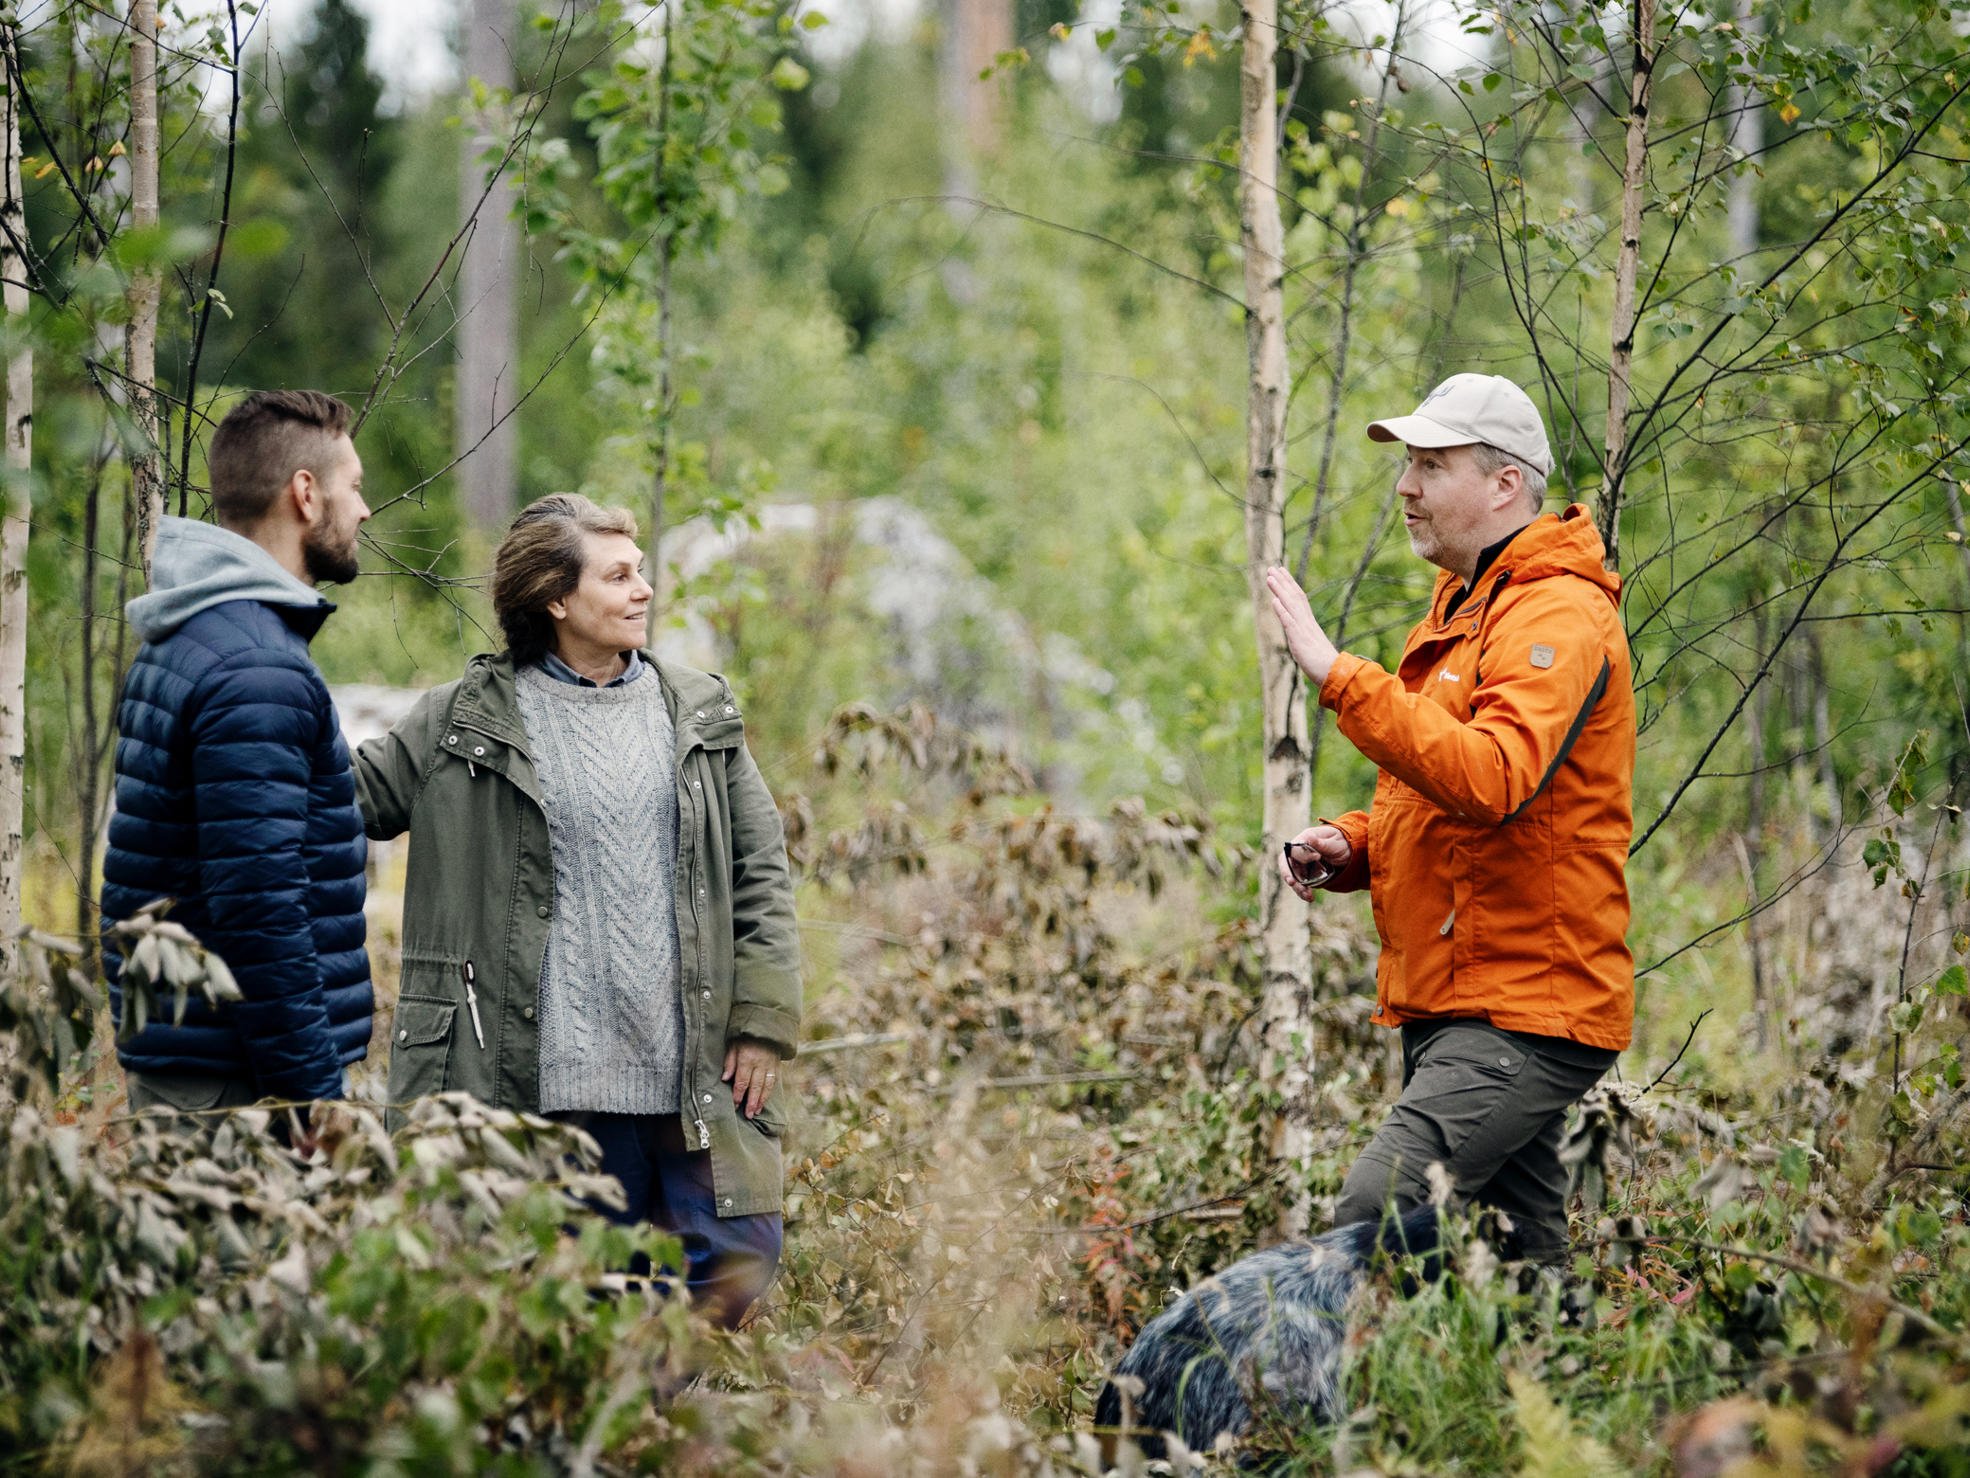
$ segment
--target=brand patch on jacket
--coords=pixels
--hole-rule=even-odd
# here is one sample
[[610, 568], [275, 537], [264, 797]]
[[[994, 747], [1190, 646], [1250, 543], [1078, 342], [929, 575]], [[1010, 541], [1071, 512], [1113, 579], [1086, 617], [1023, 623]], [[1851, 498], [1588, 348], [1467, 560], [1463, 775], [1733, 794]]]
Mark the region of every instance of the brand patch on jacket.
[[1553, 647], [1543, 644], [1536, 644], [1531, 647], [1530, 662], [1533, 667], [1543, 669], [1550, 668], [1553, 664], [1555, 657], [1555, 652]]
[[1440, 672], [1439, 681], [1456, 682], [1462, 681], [1459, 675], [1446, 669]]

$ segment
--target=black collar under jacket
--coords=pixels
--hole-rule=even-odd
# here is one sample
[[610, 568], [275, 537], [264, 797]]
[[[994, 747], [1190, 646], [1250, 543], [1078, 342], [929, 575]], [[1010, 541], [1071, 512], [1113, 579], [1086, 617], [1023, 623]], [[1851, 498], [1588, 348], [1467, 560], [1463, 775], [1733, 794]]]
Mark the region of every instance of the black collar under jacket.
[[1484, 548], [1479, 555], [1470, 582], [1462, 588], [1453, 592], [1445, 607], [1441, 620], [1446, 623], [1452, 618], [1465, 600], [1474, 590], [1497, 559], [1525, 528], [1530, 527], [1529, 523], [1524, 525]]

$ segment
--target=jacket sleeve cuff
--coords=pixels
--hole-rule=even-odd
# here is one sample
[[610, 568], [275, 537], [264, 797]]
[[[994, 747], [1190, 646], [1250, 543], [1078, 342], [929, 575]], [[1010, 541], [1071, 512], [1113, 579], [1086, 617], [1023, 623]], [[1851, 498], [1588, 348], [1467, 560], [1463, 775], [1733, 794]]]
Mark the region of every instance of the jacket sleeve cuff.
[[1356, 811], [1332, 818], [1321, 816], [1318, 821], [1337, 827], [1347, 839], [1351, 850], [1350, 861], [1323, 886], [1326, 891], [1337, 893], [1358, 891], [1368, 886], [1370, 881], [1367, 854], [1367, 813]]
[[741, 1003], [734, 1005], [729, 1016], [727, 1031], [728, 1038], [747, 1037], [762, 1041], [775, 1048], [785, 1060], [797, 1055], [798, 1019], [794, 1014], [772, 1006]]
[[1337, 654], [1319, 691], [1320, 706], [1338, 713], [1343, 692], [1358, 671], [1366, 664], [1364, 659], [1349, 653], [1342, 652]]

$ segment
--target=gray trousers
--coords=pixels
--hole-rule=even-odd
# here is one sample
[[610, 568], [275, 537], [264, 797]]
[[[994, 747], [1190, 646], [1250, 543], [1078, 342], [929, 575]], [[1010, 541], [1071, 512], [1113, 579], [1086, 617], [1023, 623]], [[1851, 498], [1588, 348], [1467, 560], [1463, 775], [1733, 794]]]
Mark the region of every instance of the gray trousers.
[[1403, 1091], [1394, 1109], [1349, 1171], [1336, 1206], [1335, 1225], [1380, 1218], [1392, 1208], [1399, 1214], [1431, 1200], [1429, 1165], [1443, 1165], [1456, 1201], [1495, 1208], [1509, 1216], [1514, 1231], [1507, 1250], [1513, 1255], [1551, 1264], [1565, 1258], [1567, 1174], [1558, 1157], [1567, 1110], [1598, 1081], [1606, 1069], [1572, 1064], [1479, 1021], [1403, 1027]]

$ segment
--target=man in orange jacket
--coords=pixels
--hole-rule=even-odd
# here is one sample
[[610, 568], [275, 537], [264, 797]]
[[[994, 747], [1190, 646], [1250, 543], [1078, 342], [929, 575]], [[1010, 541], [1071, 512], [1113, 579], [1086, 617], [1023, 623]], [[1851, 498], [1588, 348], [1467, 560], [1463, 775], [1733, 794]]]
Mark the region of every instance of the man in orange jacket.
[[1567, 1110], [1605, 1073], [1631, 1038], [1633, 985], [1625, 863], [1631, 837], [1635, 718], [1628, 647], [1617, 607], [1620, 578], [1603, 567], [1605, 548], [1584, 505], [1540, 514], [1551, 458], [1542, 421], [1525, 392], [1503, 377], [1460, 373], [1436, 388], [1414, 414], [1372, 423], [1373, 440], [1405, 443], [1409, 460], [1396, 485], [1413, 550], [1440, 570], [1428, 616], [1411, 632], [1395, 672], [1333, 646], [1290, 574], [1275, 568], [1266, 577], [1290, 651], [1349, 741], [1379, 768], [1372, 805], [1303, 831], [1279, 863], [1298, 895], [1369, 888], [1380, 944], [1377, 1023], [1401, 1028], [1405, 1066], [1401, 1099], [1348, 1174], [1336, 1210], [1337, 1225], [1427, 1202], [1433, 1164], [1442, 1166], [1458, 1199], [1496, 1207], [1510, 1217], [1516, 1254], [1553, 1263], [1566, 1251], [1565, 1174], [1558, 1155]]

